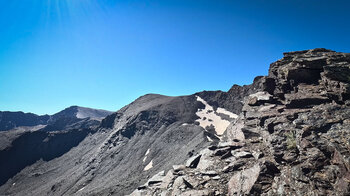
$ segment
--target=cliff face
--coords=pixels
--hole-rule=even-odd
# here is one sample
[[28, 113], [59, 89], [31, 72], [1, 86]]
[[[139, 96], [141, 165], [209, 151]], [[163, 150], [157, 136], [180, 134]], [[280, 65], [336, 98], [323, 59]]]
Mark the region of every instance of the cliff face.
[[268, 76], [257, 78], [253, 85], [258, 92], [245, 96], [242, 112], [227, 128], [224, 140], [210, 146], [191, 158], [183, 165], [174, 165], [172, 169], [167, 172], [163, 171], [154, 176], [145, 184], [138, 187], [132, 195], [232, 195], [350, 195], [350, 189], [350, 86], [350, 54], [336, 52], [324, 49], [310, 50], [286, 53], [282, 59], [271, 64]]

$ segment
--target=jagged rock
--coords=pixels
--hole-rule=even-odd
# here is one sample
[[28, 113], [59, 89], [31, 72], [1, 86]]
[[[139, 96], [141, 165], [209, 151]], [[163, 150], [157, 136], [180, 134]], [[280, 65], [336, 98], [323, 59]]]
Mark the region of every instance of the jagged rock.
[[[315, 105], [318, 105], [331, 102], [331, 100], [327, 97], [323, 95], [322, 97], [319, 93], [304, 92], [300, 92], [300, 91], [297, 93], [285, 95], [286, 101], [287, 102], [286, 105], [288, 108], [304, 108], [311, 107]], [[303, 87], [306, 88], [308, 87]]]
[[264, 155], [264, 153], [256, 151], [251, 154], [253, 155], [255, 159], [259, 159], [263, 157]]
[[215, 176], [219, 174], [215, 171], [211, 170], [212, 171], [207, 171], [201, 172], [202, 175], [213, 176]]
[[189, 182], [190, 180], [187, 179], [186, 181], [186, 178], [182, 178], [183, 182], [186, 187], [186, 188], [193, 189], [195, 185], [194, 185]]
[[219, 148], [224, 148], [228, 147], [232, 150], [238, 149], [243, 147], [244, 145], [244, 143], [235, 141], [230, 141], [226, 142], [221, 142], [216, 146]]
[[148, 180], [147, 184], [150, 185], [156, 184], [162, 182], [165, 176], [165, 172], [163, 171], [161, 171], [158, 173], [150, 179]]
[[235, 171], [241, 167], [245, 165], [245, 161], [241, 160], [237, 160], [237, 161], [232, 162], [227, 166], [225, 166], [222, 170], [222, 172], [226, 173], [230, 172]]
[[272, 95], [267, 92], [259, 92], [252, 94], [248, 96], [248, 102], [247, 100], [248, 105], [254, 106], [255, 105], [259, 105], [267, 102], [271, 100], [272, 99]]
[[222, 178], [219, 176], [215, 176], [211, 178], [214, 180], [218, 180]]
[[239, 158], [249, 158], [254, 156], [249, 152], [243, 151], [234, 151], [230, 153], [234, 154], [232, 155], [238, 159]]
[[162, 180], [161, 184], [159, 186], [160, 189], [167, 189], [174, 180], [175, 180], [176, 176], [174, 175], [172, 170], [169, 170], [168, 172]]
[[228, 191], [229, 195], [239, 195], [250, 194], [253, 187], [259, 176], [259, 174], [261, 169], [259, 165], [256, 165], [246, 170], [239, 172], [233, 176], [230, 180], [228, 184]]
[[215, 150], [214, 155], [217, 156], [221, 156], [231, 151], [231, 149], [228, 145], [228, 147], [226, 147]]
[[[197, 179], [200, 183], [193, 187], [193, 191], [208, 190], [213, 194], [230, 195], [349, 195], [350, 145], [347, 140], [350, 136], [349, 79], [350, 55], [323, 49], [311, 50], [285, 53], [283, 59], [271, 64], [268, 76], [255, 78], [253, 86], [255, 90], [250, 92], [250, 96], [245, 96], [242, 107], [242, 113], [234, 120], [229, 125], [219, 143], [213, 144], [203, 151], [197, 168], [186, 168], [181, 175], [188, 180]], [[183, 188], [180, 192], [172, 191], [172, 194], [180, 195], [187, 190]], [[219, 96], [227, 96], [217, 92], [215, 100], [219, 100]], [[203, 174], [209, 171], [214, 171], [212, 176]], [[238, 92], [240, 88], [232, 87]], [[213, 98], [211, 103], [215, 106]], [[215, 190], [221, 192], [216, 194]], [[225, 102], [220, 101], [219, 105]]]
[[187, 167], [184, 165], [173, 165], [173, 168], [175, 172], [177, 172], [181, 170], [183, 170]]
[[200, 160], [202, 155], [198, 155], [191, 157], [186, 163], [186, 167], [195, 168], [196, 168]]
[[228, 127], [226, 131], [226, 134], [229, 141], [237, 140], [242, 141], [246, 140], [245, 139], [244, 133], [243, 133], [242, 129], [244, 126], [244, 122], [240, 121], [234, 121], [236, 122], [232, 122]]
[[237, 173], [231, 178], [228, 184], [228, 191], [229, 195], [245, 195], [249, 194], [253, 195], [260, 194], [268, 188], [271, 184], [273, 180], [275, 175], [279, 172], [278, 168], [271, 162], [265, 161], [266, 162], [259, 163], [255, 165], [250, 168]]

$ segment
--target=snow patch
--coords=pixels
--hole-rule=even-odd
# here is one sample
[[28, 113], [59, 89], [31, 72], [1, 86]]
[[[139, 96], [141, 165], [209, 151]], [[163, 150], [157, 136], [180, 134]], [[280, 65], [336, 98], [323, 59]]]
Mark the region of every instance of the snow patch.
[[95, 109], [82, 107], [77, 107], [77, 112], [75, 116], [80, 119], [89, 118], [97, 120], [101, 120], [107, 116], [113, 113], [113, 112], [108, 111], [99, 109]]
[[151, 151], [149, 150], [151, 149], [148, 149], [145, 154], [146, 157], [149, 153]]
[[82, 188], [77, 191], [78, 192], [79, 192], [85, 189], [85, 187]]
[[149, 164], [145, 166], [147, 167], [144, 168], [144, 171], [146, 171], [152, 168], [153, 166], [153, 160], [151, 160]]
[[209, 142], [212, 142], [213, 141], [210, 137], [206, 136]]
[[[205, 108], [203, 109], [198, 109], [198, 112], [197, 110], [196, 115], [200, 117], [200, 119], [195, 120], [200, 123], [198, 124], [205, 129], [208, 126], [214, 126], [217, 135], [222, 135], [225, 131], [227, 127], [228, 127], [230, 123], [228, 120], [222, 119], [219, 115], [215, 114], [213, 107], [211, 106], [204, 100], [201, 97], [197, 96], [197, 101], [202, 102], [205, 106]], [[228, 114], [230, 113], [231, 116], [234, 116], [234, 114], [227, 111], [225, 113], [224, 109], [221, 109], [219, 113]]]
[[150, 149], [148, 149], [145, 154], [145, 156], [143, 160], [143, 162], [145, 162], [147, 158], [148, 153], [149, 155]]

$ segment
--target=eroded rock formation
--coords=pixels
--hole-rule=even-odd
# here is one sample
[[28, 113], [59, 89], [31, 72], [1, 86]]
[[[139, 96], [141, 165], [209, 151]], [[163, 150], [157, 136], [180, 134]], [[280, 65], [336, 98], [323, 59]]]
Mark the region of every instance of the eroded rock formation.
[[[256, 91], [245, 97], [241, 115], [231, 123], [226, 130], [224, 139], [218, 143], [213, 142], [211, 146], [202, 150], [199, 154], [194, 156], [186, 166], [175, 166], [170, 171], [159, 174], [156, 182], [149, 181], [134, 191], [131, 195], [350, 195], [350, 62], [350, 54], [336, 52], [324, 49], [309, 50], [285, 53], [283, 58], [271, 64], [268, 76], [260, 77], [253, 81]], [[199, 163], [193, 164], [194, 160]]]

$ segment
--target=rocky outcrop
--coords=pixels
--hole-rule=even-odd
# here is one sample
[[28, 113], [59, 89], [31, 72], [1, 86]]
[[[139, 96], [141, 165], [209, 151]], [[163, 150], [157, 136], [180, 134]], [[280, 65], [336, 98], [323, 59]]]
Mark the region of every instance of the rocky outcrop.
[[350, 134], [350, 111], [349, 88], [350, 54], [336, 52], [324, 49], [314, 49], [303, 51], [285, 53], [283, 59], [271, 64], [268, 76], [258, 78], [253, 85], [258, 86], [255, 91], [244, 97], [244, 101], [239, 118], [233, 120], [226, 130], [224, 140], [201, 151], [193, 160], [200, 159], [196, 167], [191, 166], [169, 170], [163, 179], [154, 184], [144, 184], [134, 191], [132, 195], [252, 195], [350, 195], [350, 146], [349, 142]]
[[270, 84], [269, 80], [266, 81], [266, 78], [258, 76], [254, 80], [254, 82], [250, 85], [245, 85], [241, 86], [237, 85], [233, 85], [229, 90], [228, 92], [218, 91], [205, 91], [194, 94], [202, 98], [212, 106], [216, 109], [217, 107], [225, 108], [229, 111], [230, 111], [236, 114], [240, 114], [242, 110], [243, 104], [243, 100], [246, 96], [254, 93], [257, 92], [263, 88], [269, 88], [265, 86]]

